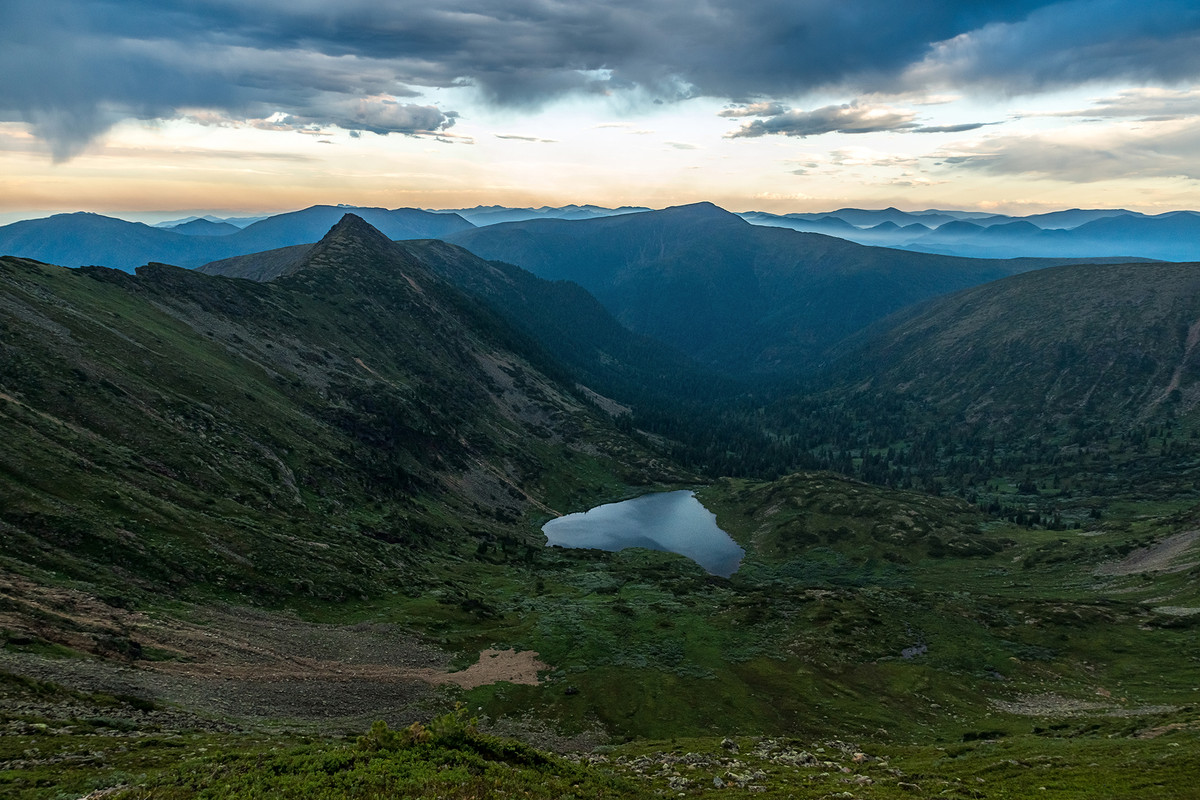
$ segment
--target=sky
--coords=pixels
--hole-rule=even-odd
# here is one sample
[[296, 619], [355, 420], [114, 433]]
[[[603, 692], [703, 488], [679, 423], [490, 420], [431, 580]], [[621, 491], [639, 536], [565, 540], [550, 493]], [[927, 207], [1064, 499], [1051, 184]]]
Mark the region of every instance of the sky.
[[663, 207], [707, 200], [734, 211], [819, 211], [846, 207], [950, 208], [1024, 214], [1071, 207], [1122, 207], [1149, 213], [1200, 207], [1200, 4], [1193, 0], [913, 0], [253, 0], [0, 0], [0, 222], [79, 209], [149, 221], [193, 214], [253, 215], [298, 209], [317, 203], [432, 208], [584, 204]]

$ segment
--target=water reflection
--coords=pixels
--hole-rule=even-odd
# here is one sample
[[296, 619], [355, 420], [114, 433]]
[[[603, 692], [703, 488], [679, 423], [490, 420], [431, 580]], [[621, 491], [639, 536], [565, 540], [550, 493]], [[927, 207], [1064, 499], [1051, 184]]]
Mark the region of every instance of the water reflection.
[[716, 518], [695, 497], [694, 492], [682, 490], [647, 495], [627, 501], [599, 506], [586, 512], [567, 515], [547, 522], [542, 529], [550, 546], [599, 549], [613, 551], [634, 547], [678, 553], [692, 559], [711, 574], [730, 577], [738, 568], [745, 551], [716, 525]]

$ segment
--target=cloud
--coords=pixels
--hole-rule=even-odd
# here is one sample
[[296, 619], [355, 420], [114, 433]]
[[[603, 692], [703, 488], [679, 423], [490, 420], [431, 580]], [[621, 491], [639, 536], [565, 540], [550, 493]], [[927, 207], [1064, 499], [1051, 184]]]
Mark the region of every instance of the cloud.
[[787, 112], [789, 106], [777, 101], [743, 104], [737, 104], [719, 112], [718, 116], [730, 118], [735, 118], [753, 116], [776, 116]]
[[[431, 3], [338, 0], [3, 0], [0, 17], [0, 121], [24, 121], [49, 143], [56, 158], [67, 159], [120, 120], [174, 118], [184, 109], [203, 109], [242, 119], [267, 119], [277, 114], [322, 125], [363, 124], [363, 130], [413, 135], [449, 129], [455, 118], [451, 110], [428, 118], [429, 93], [438, 88], [470, 86], [490, 104], [529, 110], [566, 95], [629, 96], [644, 102], [669, 102], [699, 96], [738, 101], [724, 116], [762, 116], [789, 124], [775, 103], [825, 89], [846, 96], [978, 87], [1011, 93], [1118, 78], [1149, 85], [1200, 78], [1200, 8], [1191, 0], [923, 0], [918, 8], [891, 0], [705, 0], [447, 0]], [[395, 107], [372, 104], [372, 98], [387, 97]], [[360, 118], [354, 103], [368, 103]], [[790, 127], [804, 130], [803, 118]]]
[[1133, 80], [1146, 84], [1185, 82], [1200, 76], [1200, 7], [1192, 0], [1070, 0], [1044, 4], [1015, 20], [995, 20], [934, 44], [926, 57], [906, 70], [902, 83], [915, 86], [984, 87], [1011, 95], [1113, 80]]
[[923, 126], [912, 128], [912, 132], [921, 133], [958, 133], [972, 131], [990, 125], [1001, 124], [996, 122], [990, 123], [969, 123], [940, 126]]
[[454, 124], [456, 114], [430, 105], [399, 102], [417, 94], [395, 74], [394, 64], [353, 54], [320, 52], [279, 42], [270, 50], [213, 22], [211, 30], [181, 8], [137, 3], [68, 1], [52, 4], [10, 0], [0, 11], [0, 94], [0, 121], [24, 121], [49, 144], [55, 161], [68, 160], [120, 120], [187, 118], [309, 132], [328, 125], [380, 134], [439, 135]]
[[1200, 180], [1200, 129], [1189, 119], [1133, 129], [1115, 126], [1083, 134], [1061, 131], [1035, 135], [994, 137], [979, 143], [938, 154], [939, 164], [996, 175], [1019, 175], [1078, 183], [1130, 178], [1182, 178]]
[[1116, 118], [1137, 117], [1147, 121], [1165, 121], [1190, 117], [1200, 117], [1200, 89], [1175, 90], [1155, 87], [1141, 87], [1122, 91], [1113, 96], [1096, 100], [1089, 108], [1043, 113], [1037, 116], [1056, 117]]
[[776, 134], [780, 135], [804, 137], [836, 132], [849, 134], [888, 131], [908, 130], [918, 127], [913, 120], [915, 116], [912, 112], [900, 111], [882, 107], [859, 106], [856, 102], [847, 104], [827, 106], [810, 111], [788, 110], [763, 119], [755, 120], [728, 134], [728, 138], [750, 138]]
[[725, 117], [760, 116], [765, 118], [743, 124], [741, 128], [727, 135], [727, 138], [750, 138], [772, 135], [805, 137], [833, 133], [849, 134], [885, 132], [938, 133], [961, 133], [1000, 123], [969, 123], [933, 126], [921, 125], [916, 122], [914, 112], [879, 105], [863, 104], [855, 101], [847, 104], [826, 106], [810, 111], [793, 110], [777, 102], [744, 105], [724, 110], [717, 115]]
[[518, 135], [506, 134], [493, 134], [495, 138], [528, 142], [535, 143], [556, 143], [557, 140]]
[[453, 126], [457, 112], [444, 112], [434, 106], [400, 103], [389, 96], [363, 98], [345, 97], [330, 98], [325, 102], [313, 102], [301, 112], [283, 115], [278, 124], [295, 129], [325, 125], [334, 125], [347, 130], [366, 131], [382, 135], [393, 133], [413, 135], [434, 133]]

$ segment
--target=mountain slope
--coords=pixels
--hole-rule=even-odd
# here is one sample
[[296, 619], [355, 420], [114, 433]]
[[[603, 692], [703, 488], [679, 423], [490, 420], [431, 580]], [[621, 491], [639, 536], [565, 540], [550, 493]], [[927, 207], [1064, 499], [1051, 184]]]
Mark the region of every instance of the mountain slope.
[[[395, 242], [395, 250], [488, 304], [496, 313], [537, 341], [548, 354], [570, 370], [574, 380], [595, 391], [643, 411], [647, 406], [665, 402], [672, 404], [723, 390], [722, 382], [675, 349], [627, 330], [585, 290], [570, 281], [546, 281], [516, 266], [502, 262], [486, 262], [462, 248], [436, 239]], [[267, 281], [293, 273], [312, 249], [307, 245], [225, 259], [196, 268], [198, 272]]]
[[574, 280], [594, 295], [627, 327], [678, 348], [704, 364], [736, 374], [799, 371], [818, 363], [824, 350], [846, 336], [893, 311], [926, 298], [1058, 262], [1024, 259], [1004, 261], [953, 258], [862, 246], [831, 237], [753, 225], [708, 203], [578, 222], [546, 220], [504, 224], [462, 232], [446, 238], [487, 259], [508, 261], [549, 280]]
[[1019, 426], [1038, 420], [1053, 422], [1086, 411], [1117, 426], [1143, 419], [1168, 408], [1190, 414], [1200, 402], [1200, 264], [1133, 264], [1117, 265], [1066, 266], [1029, 273], [940, 298], [887, 319], [850, 354], [849, 381], [869, 380], [871, 389], [901, 392], [943, 411], [951, 418], [976, 419], [990, 427]]
[[524, 538], [529, 528], [519, 520], [629, 480], [648, 480], [643, 451], [531, 363], [545, 356], [502, 320], [403, 255], [392, 242], [356, 218], [348, 217], [315, 246], [295, 274], [268, 284], [214, 277], [162, 265], [145, 266], [136, 276], [100, 268], [69, 270], [20, 259], [0, 259], [0, 427], [6, 446], [1, 457], [5, 569], [44, 570], [123, 591], [234, 592], [243, 597], [312, 593], [329, 599], [367, 593], [414, 578], [411, 563], [430, 548], [454, 551], [476, 536]]
[[215, 222], [201, 218], [169, 227], [172, 232], [196, 236], [218, 236], [236, 233], [242, 229], [227, 222]]
[[1070, 507], [1083, 514], [1123, 498], [1180, 502], [1194, 496], [1200, 461], [1200, 340], [1200, 264], [1145, 264], [1066, 266], [1022, 274], [930, 301], [898, 313], [845, 342], [819, 384], [825, 391], [784, 404], [791, 419], [804, 419], [800, 409], [842, 415], [841, 430], [856, 432], [838, 442], [809, 438], [810, 447], [836, 448], [832, 458], [838, 469], [875, 482], [953, 491], [982, 500], [1014, 519], [1052, 519]]

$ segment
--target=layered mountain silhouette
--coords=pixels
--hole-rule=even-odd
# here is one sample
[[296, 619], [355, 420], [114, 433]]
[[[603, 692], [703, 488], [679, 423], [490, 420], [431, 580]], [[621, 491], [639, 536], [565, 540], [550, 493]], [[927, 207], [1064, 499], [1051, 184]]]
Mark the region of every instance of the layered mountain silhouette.
[[948, 211], [904, 212], [890, 208], [881, 210], [842, 209], [824, 214], [798, 214], [776, 215], [760, 212], [746, 212], [740, 216], [755, 224], [828, 234], [863, 244], [886, 246], [915, 251], [984, 258], [1038, 257], [1100, 257], [1188, 261], [1200, 258], [1200, 215], [1189, 211], [1166, 212], [1155, 217], [1121, 209], [1073, 209], [1019, 217]]
[[226, 222], [215, 222], [201, 218], [189, 221], [169, 228], [172, 232], [195, 236], [222, 236], [239, 232], [241, 228]]
[[353, 211], [392, 239], [405, 239], [439, 237], [474, 226], [455, 214], [437, 214], [415, 209], [354, 208], [324, 205], [269, 217], [237, 231], [216, 224], [198, 225], [199, 221], [186, 224], [198, 226], [185, 231], [158, 228], [88, 213], [66, 214], [0, 226], [0, 253], [67, 266], [99, 265], [130, 271], [146, 263], [157, 262], [193, 267], [218, 259], [292, 245], [317, 242], [347, 211]]

